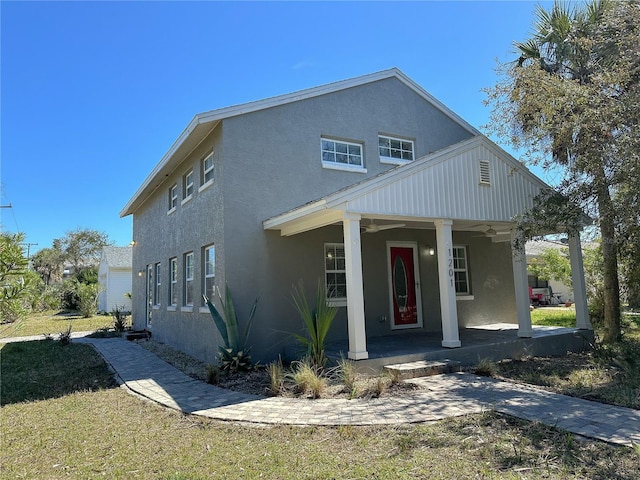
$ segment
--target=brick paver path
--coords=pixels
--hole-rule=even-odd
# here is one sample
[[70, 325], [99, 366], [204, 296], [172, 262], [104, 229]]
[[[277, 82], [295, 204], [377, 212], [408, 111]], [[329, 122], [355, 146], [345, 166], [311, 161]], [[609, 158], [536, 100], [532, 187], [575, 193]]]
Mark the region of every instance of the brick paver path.
[[74, 341], [91, 343], [115, 371], [121, 382], [133, 392], [166, 406], [192, 414], [223, 420], [275, 424], [314, 425], [373, 425], [423, 422], [493, 409], [498, 412], [556, 427], [580, 435], [622, 445], [640, 444], [640, 410], [607, 405], [548, 392], [539, 388], [462, 373], [432, 376], [413, 380], [425, 389], [404, 396], [378, 399], [319, 399], [315, 400], [257, 396], [230, 391], [192, 379], [137, 344], [118, 338], [101, 339], [81, 338]]

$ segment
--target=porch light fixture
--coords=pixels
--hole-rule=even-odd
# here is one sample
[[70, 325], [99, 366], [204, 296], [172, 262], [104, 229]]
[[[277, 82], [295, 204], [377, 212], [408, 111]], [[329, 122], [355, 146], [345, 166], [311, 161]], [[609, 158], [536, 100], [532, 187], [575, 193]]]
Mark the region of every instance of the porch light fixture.
[[143, 272], [141, 269], [138, 273], [138, 277], [142, 277], [143, 276]]
[[426, 245], [425, 252], [427, 254], [430, 256], [436, 255], [435, 254], [435, 248], [429, 245]]

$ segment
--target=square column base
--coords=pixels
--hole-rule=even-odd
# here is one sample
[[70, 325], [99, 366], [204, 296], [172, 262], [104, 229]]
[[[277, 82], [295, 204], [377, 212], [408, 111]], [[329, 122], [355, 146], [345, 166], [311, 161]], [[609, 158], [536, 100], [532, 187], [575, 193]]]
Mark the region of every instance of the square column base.
[[348, 354], [348, 358], [352, 360], [362, 360], [367, 359], [369, 358], [368, 353], [367, 351], [361, 351], [355, 352], [349, 351]]
[[443, 340], [441, 345], [445, 348], [457, 348], [461, 347], [461, 342], [458, 340]]
[[517, 336], [520, 338], [529, 338], [533, 337], [533, 330], [527, 330], [519, 329], [518, 332]]

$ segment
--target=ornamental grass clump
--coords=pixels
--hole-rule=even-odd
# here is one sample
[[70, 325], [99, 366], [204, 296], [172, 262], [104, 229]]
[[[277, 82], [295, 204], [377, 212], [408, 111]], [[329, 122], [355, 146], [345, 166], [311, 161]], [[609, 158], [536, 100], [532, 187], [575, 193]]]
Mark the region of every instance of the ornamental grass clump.
[[320, 398], [327, 388], [327, 378], [323, 376], [322, 371], [313, 365], [309, 359], [298, 361], [292, 363], [292, 370], [289, 375], [299, 393], [308, 394], [312, 398]]
[[218, 289], [218, 295], [222, 308], [221, 313], [206, 295], [202, 295], [208, 307], [216, 327], [222, 338], [223, 344], [219, 347], [218, 358], [221, 370], [229, 372], [237, 372], [243, 370], [249, 370], [251, 367], [250, 347], [247, 346], [247, 341], [259, 299], [259, 295], [254, 302], [250, 310], [247, 323], [242, 334], [240, 334], [239, 323], [229, 287], [225, 286], [225, 298], [223, 299]]
[[284, 369], [281, 358], [268, 364], [267, 371], [269, 375], [270, 383], [269, 390], [271, 394], [275, 396], [279, 395], [282, 391], [284, 387]]

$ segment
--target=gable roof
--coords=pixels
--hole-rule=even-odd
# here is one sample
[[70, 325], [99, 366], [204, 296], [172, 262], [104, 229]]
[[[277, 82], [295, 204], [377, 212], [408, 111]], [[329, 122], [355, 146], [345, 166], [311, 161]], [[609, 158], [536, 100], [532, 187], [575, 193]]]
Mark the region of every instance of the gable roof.
[[[381, 174], [264, 221], [263, 228], [280, 230], [282, 235], [292, 235], [341, 221], [344, 215], [350, 213], [371, 217], [413, 220], [430, 220], [444, 218], [461, 221], [472, 221], [485, 223], [512, 222], [514, 216], [522, 212], [533, 204], [533, 199], [540, 191], [549, 187], [514, 158], [484, 136], [480, 135], [445, 148], [416, 160], [412, 163], [396, 167]], [[479, 160], [489, 160], [492, 170], [492, 182], [489, 188], [478, 183]]]
[[191, 121], [147, 177], [120, 213], [121, 217], [133, 214], [162, 183], [166, 175], [170, 174], [190, 152], [200, 144], [216, 127], [224, 119], [320, 96], [390, 78], [395, 78], [401, 82], [430, 104], [474, 135], [480, 135], [479, 131], [426, 91], [397, 68], [392, 68], [386, 70], [282, 95], [229, 107], [213, 110], [195, 115]]
[[123, 247], [105, 246], [102, 251], [101, 262], [104, 262], [109, 268], [132, 268], [132, 247], [130, 246]]

